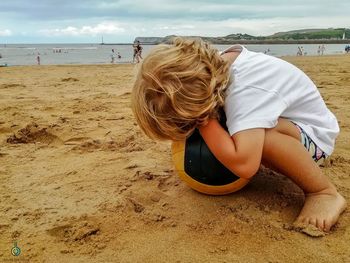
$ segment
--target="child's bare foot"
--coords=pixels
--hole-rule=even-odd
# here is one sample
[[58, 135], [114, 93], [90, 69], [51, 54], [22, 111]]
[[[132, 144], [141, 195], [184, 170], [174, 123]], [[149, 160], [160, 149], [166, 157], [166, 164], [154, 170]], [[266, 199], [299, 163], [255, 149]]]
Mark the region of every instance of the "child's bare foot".
[[332, 226], [336, 223], [341, 213], [345, 210], [346, 206], [346, 201], [339, 193], [335, 191], [326, 191], [328, 190], [317, 193], [307, 194], [304, 205], [295, 223], [310, 224], [315, 226], [321, 230], [328, 232]]

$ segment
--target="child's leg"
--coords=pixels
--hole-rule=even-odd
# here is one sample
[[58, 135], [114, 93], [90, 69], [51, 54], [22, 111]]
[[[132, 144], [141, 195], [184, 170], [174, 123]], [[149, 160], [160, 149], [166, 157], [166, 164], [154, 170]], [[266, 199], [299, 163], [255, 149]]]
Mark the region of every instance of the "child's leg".
[[325, 175], [311, 157], [300, 141], [300, 135], [299, 131], [294, 124], [287, 120], [283, 119], [279, 119], [278, 125], [272, 129], [266, 129], [265, 142], [263, 152], [262, 162], [268, 166], [272, 167], [287, 176], [297, 184], [304, 191], [306, 196], [305, 203], [296, 221], [297, 222], [315, 225], [322, 230], [329, 231], [331, 227], [336, 223], [340, 214], [346, 209], [346, 201], [337, 191], [335, 187]]

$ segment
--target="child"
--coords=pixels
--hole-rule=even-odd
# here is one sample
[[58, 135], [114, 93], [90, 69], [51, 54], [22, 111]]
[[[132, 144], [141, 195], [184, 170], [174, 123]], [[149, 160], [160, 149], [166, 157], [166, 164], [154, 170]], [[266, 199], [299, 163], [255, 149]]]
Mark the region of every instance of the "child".
[[[183, 140], [198, 128], [204, 140], [217, 159], [239, 177], [249, 179], [258, 171], [261, 163], [284, 174], [294, 181], [305, 193], [305, 203], [295, 223], [310, 224], [324, 231], [329, 231], [346, 207], [346, 201], [337, 191], [335, 187], [317, 166], [332, 153], [339, 128], [336, 118], [326, 106], [315, 85], [304, 73], [294, 66], [280, 59], [260, 53], [251, 52], [242, 46], [236, 45], [226, 50], [220, 55], [217, 51], [202, 41], [176, 38], [172, 45], [159, 45], [144, 59], [133, 88], [132, 97], [132, 108], [137, 121], [142, 130], [153, 139]], [[227, 120], [228, 133], [221, 127], [217, 119], [219, 107], [224, 107]]]

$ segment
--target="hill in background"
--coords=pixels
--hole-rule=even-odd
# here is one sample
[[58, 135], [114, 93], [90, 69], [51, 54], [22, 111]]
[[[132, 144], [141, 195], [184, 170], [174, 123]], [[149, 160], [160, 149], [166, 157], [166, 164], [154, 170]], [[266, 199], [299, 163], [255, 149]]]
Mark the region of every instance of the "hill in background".
[[[262, 44], [267, 43], [271, 44], [294, 43], [318, 43], [322, 42], [327, 43], [346, 43], [350, 41], [350, 29], [342, 28], [330, 29], [310, 29], [296, 30], [284, 32], [279, 32], [269, 36], [252, 36], [252, 35], [237, 33], [239, 34], [232, 34], [222, 37], [212, 37], [190, 36], [187, 37], [201, 38], [204, 40], [214, 44], [231, 44], [232, 42], [246, 44]], [[134, 41], [139, 41], [143, 44], [151, 44], [170, 43], [172, 38], [176, 36], [174, 35], [163, 37], [137, 37]]]

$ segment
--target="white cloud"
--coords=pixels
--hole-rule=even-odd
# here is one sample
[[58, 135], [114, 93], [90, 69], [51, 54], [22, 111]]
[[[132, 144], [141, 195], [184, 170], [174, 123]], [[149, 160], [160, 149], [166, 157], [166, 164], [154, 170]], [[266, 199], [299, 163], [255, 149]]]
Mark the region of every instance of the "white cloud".
[[9, 36], [13, 35], [12, 34], [12, 31], [8, 29], [4, 29], [6, 30], [0, 30], [0, 37]]
[[124, 31], [126, 30], [117, 23], [113, 22], [103, 22], [94, 26], [85, 26], [79, 27], [69, 26], [64, 28], [48, 29], [43, 29], [39, 30], [39, 33], [44, 35], [47, 36], [84, 36], [82, 35], [94, 36], [103, 34], [110, 35], [126, 32]]

